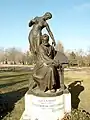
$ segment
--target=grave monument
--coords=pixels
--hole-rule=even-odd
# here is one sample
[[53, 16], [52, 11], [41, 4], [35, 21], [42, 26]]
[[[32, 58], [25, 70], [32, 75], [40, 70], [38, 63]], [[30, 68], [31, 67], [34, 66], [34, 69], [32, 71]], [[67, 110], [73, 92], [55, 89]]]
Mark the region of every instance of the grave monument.
[[[56, 44], [54, 37], [51, 31], [47, 22], [47, 20], [52, 18], [52, 14], [50, 12], [46, 12], [43, 16], [39, 17], [36, 17], [29, 22], [29, 27], [32, 27], [31, 31], [30, 31], [28, 39], [29, 39], [30, 47], [31, 54], [34, 56], [35, 64], [35, 66], [33, 70], [33, 74], [32, 76], [33, 80], [30, 80], [30, 84], [29, 89], [25, 95], [25, 110], [20, 120], [60, 120], [64, 117], [65, 113], [70, 113], [71, 111], [71, 96], [64, 84], [64, 64], [68, 64], [68, 60], [66, 56], [62, 53], [58, 51], [56, 51], [54, 47]], [[49, 35], [45, 34], [42, 34], [42, 29], [45, 27]], [[52, 41], [52, 45], [49, 44], [49, 36], [51, 37]]]

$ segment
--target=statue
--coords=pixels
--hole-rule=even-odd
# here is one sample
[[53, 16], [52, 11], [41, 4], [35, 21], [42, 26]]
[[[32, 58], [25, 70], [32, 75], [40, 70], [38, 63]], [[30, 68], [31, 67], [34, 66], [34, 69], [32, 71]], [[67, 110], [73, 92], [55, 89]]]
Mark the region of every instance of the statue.
[[[36, 88], [45, 93], [51, 92], [50, 93], [58, 91], [61, 87], [60, 82], [60, 76], [59, 71], [62, 71], [62, 65], [63, 63], [67, 63], [67, 59], [65, 55], [64, 54], [59, 52], [54, 49], [54, 47], [56, 45], [52, 32], [50, 30], [49, 26], [46, 21], [47, 20], [51, 18], [52, 18], [52, 14], [48, 12], [46, 14], [41, 17], [36, 17], [32, 20], [30, 21], [29, 26], [29, 27], [33, 26], [33, 27], [30, 32], [29, 35], [30, 50], [32, 54], [36, 56], [36, 64], [34, 68], [33, 75], [33, 81], [34, 81], [33, 85], [30, 86], [30, 89], [35, 90], [33, 89], [37, 89]], [[49, 34], [52, 39], [53, 40], [52, 45], [49, 44], [49, 36], [46, 34], [42, 35], [42, 30], [45, 26]], [[53, 45], [54, 43], [54, 46], [52, 46]]]
[[[32, 27], [31, 31], [30, 31], [28, 39], [29, 39], [31, 55], [34, 57], [35, 57], [35, 61], [33, 61], [35, 64], [34, 68], [32, 71], [32, 80], [30, 77], [29, 85], [29, 89], [25, 95], [25, 110], [20, 120], [30, 119], [37, 120], [35, 119], [44, 120], [56, 120], [60, 119], [61, 120], [68, 111], [68, 113], [71, 111], [70, 100], [71, 97], [64, 85], [63, 77], [64, 73], [63, 64], [64, 64], [68, 63], [67, 59], [68, 58], [64, 55], [65, 54], [55, 50], [54, 46], [56, 45], [53, 35], [46, 21], [47, 20], [51, 18], [52, 18], [52, 14], [50, 12], [46, 12], [42, 17], [36, 17], [32, 20], [29, 23], [29, 27], [33, 26]], [[42, 30], [45, 26], [49, 34], [42, 34]], [[52, 39], [52, 45], [49, 44], [49, 35]], [[66, 99], [68, 99], [68, 103], [67, 101]]]
[[54, 62], [54, 57], [56, 53], [55, 49], [54, 48], [54, 47], [49, 44], [49, 36], [47, 34], [43, 34], [45, 35], [42, 35], [42, 44], [39, 46], [37, 56], [37, 61], [34, 72], [33, 76], [33, 80], [36, 82], [40, 89], [41, 90], [45, 92], [45, 91], [49, 90], [55, 92], [57, 88], [58, 89], [60, 88], [60, 84], [59, 75], [57, 68], [59, 68], [59, 64], [55, 61]]
[[46, 12], [43, 16], [39, 17], [36, 17], [29, 22], [29, 27], [33, 26], [29, 34], [29, 37], [28, 37], [30, 45], [30, 49], [31, 53], [36, 54], [37, 52], [37, 47], [42, 43], [41, 39], [42, 31], [43, 27], [44, 29], [45, 27], [48, 32], [53, 42], [51, 43], [55, 45], [54, 46], [56, 45], [53, 35], [51, 31], [47, 22], [45, 21], [52, 18], [52, 14], [50, 12]]

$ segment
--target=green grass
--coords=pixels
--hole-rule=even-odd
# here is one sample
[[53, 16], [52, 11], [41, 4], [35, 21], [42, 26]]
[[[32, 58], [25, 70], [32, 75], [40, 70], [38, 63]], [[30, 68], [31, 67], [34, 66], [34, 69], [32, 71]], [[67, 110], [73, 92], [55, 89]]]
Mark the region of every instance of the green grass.
[[[2, 120], [19, 120], [24, 110], [24, 96], [26, 92], [28, 89], [29, 83], [29, 79], [32, 79], [31, 76], [32, 73], [28, 71], [29, 72], [21, 71], [23, 72], [18, 71], [20, 72], [1, 72], [0, 75], [0, 94], [2, 101], [2, 103], [5, 103], [5, 106], [1, 105], [1, 107], [3, 107], [4, 114], [3, 111], [1, 115], [5, 117], [2, 117]], [[84, 85], [84, 90], [81, 92], [79, 96], [78, 96], [80, 100], [79, 107], [81, 109], [83, 109], [89, 112], [90, 112], [90, 69], [86, 69], [84, 70], [85, 69], [78, 71], [65, 71], [65, 83], [67, 86], [73, 82], [79, 80], [83, 80], [82, 85], [83, 87]]]
[[79, 107], [81, 109], [83, 109], [89, 112], [90, 112], [90, 69], [86, 68], [88, 69], [77, 71], [66, 71], [64, 77], [65, 75], [65, 84], [68, 85], [73, 82], [79, 80], [83, 80], [82, 84], [81, 84], [84, 88], [84, 89], [80, 94], [79, 96], [78, 96], [80, 100]]
[[24, 111], [24, 96], [26, 92], [28, 89], [29, 84], [29, 80], [32, 79], [31, 76], [32, 73], [29, 70], [28, 72], [22, 71], [24, 72], [20, 71], [22, 72], [18, 71], [20, 72], [1, 72], [0, 75], [0, 113], [1, 111], [0, 115], [0, 119], [7, 120], [19, 120], [21, 116], [23, 111]]

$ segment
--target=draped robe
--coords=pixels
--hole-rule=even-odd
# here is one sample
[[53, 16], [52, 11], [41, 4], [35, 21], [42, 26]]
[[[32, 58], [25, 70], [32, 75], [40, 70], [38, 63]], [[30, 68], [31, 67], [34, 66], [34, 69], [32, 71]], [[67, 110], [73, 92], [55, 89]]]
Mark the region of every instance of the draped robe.
[[47, 88], [50, 90], [54, 88], [55, 89], [61, 88], [60, 87], [59, 73], [55, 64], [54, 63], [55, 50], [53, 46], [49, 45], [51, 44], [45, 45], [41, 44], [38, 48], [37, 61], [36, 65], [34, 69], [33, 80], [36, 82], [40, 89], [41, 90], [45, 91]]

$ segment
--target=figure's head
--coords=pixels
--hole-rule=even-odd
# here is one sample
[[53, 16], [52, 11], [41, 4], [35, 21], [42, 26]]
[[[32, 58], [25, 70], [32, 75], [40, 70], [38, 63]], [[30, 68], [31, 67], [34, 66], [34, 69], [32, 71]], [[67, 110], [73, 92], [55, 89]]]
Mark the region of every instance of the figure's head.
[[47, 20], [52, 18], [52, 14], [50, 12], [46, 12], [44, 15], [44, 19]]
[[47, 34], [43, 34], [45, 35], [42, 35], [42, 44], [47, 45], [49, 44], [49, 36]]

